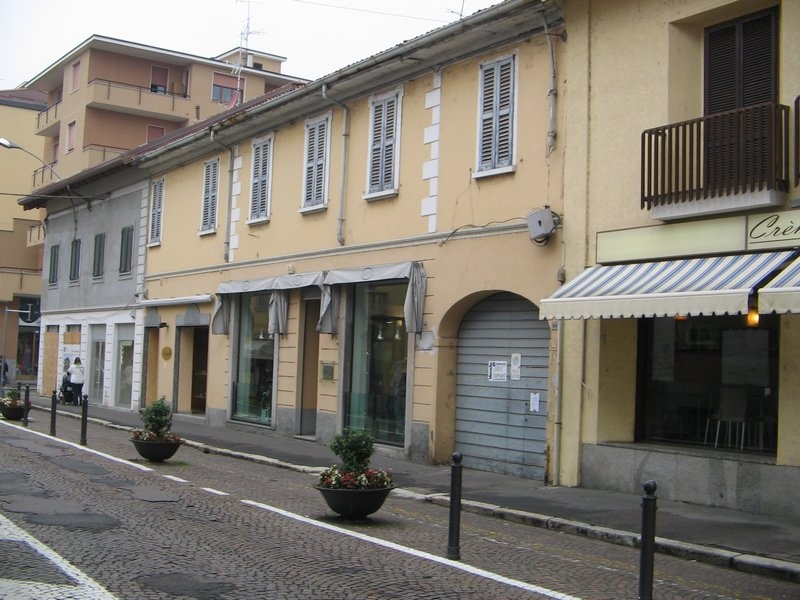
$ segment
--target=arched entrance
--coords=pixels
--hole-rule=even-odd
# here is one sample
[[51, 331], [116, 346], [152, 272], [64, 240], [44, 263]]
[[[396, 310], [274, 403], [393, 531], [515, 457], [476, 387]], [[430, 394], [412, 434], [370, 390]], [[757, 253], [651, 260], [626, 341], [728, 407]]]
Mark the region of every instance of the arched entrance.
[[548, 379], [550, 332], [547, 322], [539, 320], [538, 309], [530, 302], [512, 293], [498, 293], [476, 304], [465, 316], [459, 329], [458, 342], [455, 449], [463, 455], [463, 465], [472, 468], [540, 480], [545, 478]]

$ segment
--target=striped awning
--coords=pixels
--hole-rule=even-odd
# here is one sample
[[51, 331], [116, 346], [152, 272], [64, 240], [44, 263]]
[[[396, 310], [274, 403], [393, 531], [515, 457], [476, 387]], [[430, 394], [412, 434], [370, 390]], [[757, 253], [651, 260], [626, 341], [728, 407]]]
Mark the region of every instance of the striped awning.
[[798, 257], [773, 280], [758, 292], [758, 307], [759, 313], [800, 313], [800, 257]]
[[714, 315], [747, 313], [749, 296], [796, 255], [792, 250], [779, 252], [698, 258], [590, 267], [540, 303], [540, 318], [553, 319], [628, 318], [685, 315]]

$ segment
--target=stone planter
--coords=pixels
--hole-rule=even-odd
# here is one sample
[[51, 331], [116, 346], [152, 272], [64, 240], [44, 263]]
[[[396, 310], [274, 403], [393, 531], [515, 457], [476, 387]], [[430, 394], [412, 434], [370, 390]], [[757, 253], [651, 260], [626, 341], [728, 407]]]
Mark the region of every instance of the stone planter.
[[24, 417], [24, 412], [25, 408], [21, 405], [13, 407], [6, 406], [4, 405], [0, 405], [0, 412], [6, 420], [22, 420]]
[[315, 485], [322, 495], [330, 509], [344, 518], [352, 520], [364, 520], [369, 515], [374, 513], [380, 509], [388, 495], [395, 486], [380, 488], [364, 489], [329, 488]]
[[145, 440], [131, 439], [131, 441], [141, 457], [150, 462], [162, 462], [172, 457], [178, 450], [184, 441], [160, 440]]

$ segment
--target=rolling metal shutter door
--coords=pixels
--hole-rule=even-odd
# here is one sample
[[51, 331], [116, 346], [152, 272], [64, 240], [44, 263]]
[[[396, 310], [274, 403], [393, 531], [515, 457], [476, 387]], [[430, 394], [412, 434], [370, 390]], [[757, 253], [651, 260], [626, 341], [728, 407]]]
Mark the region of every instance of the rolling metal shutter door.
[[[547, 322], [539, 320], [538, 310], [533, 304], [513, 294], [497, 294], [477, 304], [465, 317], [459, 330], [455, 447], [463, 456], [463, 465], [470, 468], [541, 480], [545, 477], [548, 371], [550, 334]], [[490, 361], [507, 361], [510, 374], [505, 381], [489, 381], [489, 365]], [[521, 369], [519, 381], [510, 377], [511, 357], [515, 353], [521, 354]], [[539, 394], [539, 411], [531, 411], [531, 393]]]

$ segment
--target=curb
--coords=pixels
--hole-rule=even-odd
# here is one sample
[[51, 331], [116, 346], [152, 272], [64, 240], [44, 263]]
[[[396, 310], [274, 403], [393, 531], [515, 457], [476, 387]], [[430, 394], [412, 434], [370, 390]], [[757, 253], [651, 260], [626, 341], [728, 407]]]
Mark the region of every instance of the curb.
[[[800, 583], [800, 564], [756, 555], [746, 554], [664, 538], [655, 537], [655, 551], [663, 554], [729, 568], [744, 572]], [[462, 510], [476, 514], [522, 524], [580, 536], [630, 547], [640, 547], [640, 534], [598, 526], [562, 518], [523, 511], [476, 501], [462, 500]], [[215, 454], [308, 474], [319, 474], [324, 468], [299, 465], [264, 456], [235, 451], [185, 439], [186, 445], [210, 454]], [[447, 494], [416, 488], [396, 488], [391, 493], [397, 497], [449, 507], [450, 500]], [[99, 418], [87, 417], [89, 422], [113, 429], [129, 431], [135, 428], [117, 424]], [[66, 411], [57, 411], [57, 414], [79, 419], [81, 415]], [[50, 413], [49, 408], [31, 405], [32, 409]]]

